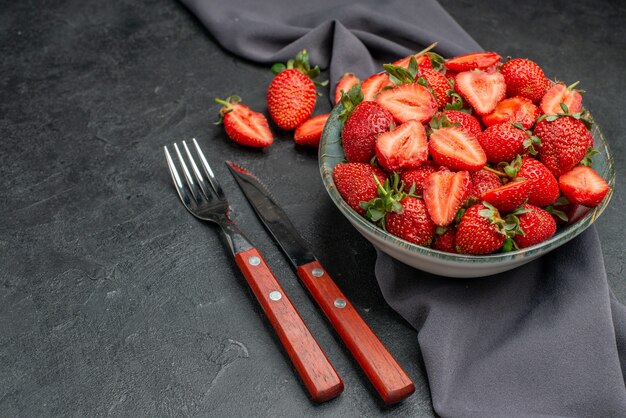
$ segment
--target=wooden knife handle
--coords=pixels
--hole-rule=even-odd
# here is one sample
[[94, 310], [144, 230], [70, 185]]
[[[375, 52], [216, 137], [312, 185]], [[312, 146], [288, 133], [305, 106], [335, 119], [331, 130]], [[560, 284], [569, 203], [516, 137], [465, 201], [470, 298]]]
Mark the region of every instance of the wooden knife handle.
[[401, 401], [412, 394], [415, 389], [414, 384], [336, 285], [318, 261], [298, 266], [298, 275], [308, 290], [325, 314], [383, 400], [387, 404], [393, 404]]
[[269, 320], [313, 400], [317, 402], [323, 402], [338, 396], [343, 390], [344, 386], [342, 381], [282, 288], [256, 248], [235, 254], [236, 262], [242, 272]]

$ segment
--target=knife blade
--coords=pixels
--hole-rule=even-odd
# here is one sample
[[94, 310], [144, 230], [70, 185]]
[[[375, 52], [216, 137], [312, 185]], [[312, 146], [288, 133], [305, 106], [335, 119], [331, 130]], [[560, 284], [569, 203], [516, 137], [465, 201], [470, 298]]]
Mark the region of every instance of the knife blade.
[[414, 384], [405, 372], [337, 286], [327, 272], [315, 257], [282, 208], [278, 205], [262, 182], [249, 171], [228, 160], [226, 164], [257, 215], [286, 255], [304, 285], [339, 335], [382, 399], [388, 405], [400, 402], [414, 392], [415, 388]]

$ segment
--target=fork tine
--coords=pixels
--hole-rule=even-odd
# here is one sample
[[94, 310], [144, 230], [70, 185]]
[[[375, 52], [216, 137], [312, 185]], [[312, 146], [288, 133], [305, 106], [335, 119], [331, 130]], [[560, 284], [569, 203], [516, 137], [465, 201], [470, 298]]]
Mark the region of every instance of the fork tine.
[[177, 144], [174, 142], [174, 147], [178, 157], [180, 163], [183, 169], [184, 176], [186, 180], [188, 186], [195, 200], [199, 203], [206, 199], [202, 198], [202, 193], [196, 182], [193, 179], [185, 162]]
[[164, 146], [164, 150], [167, 162], [170, 172], [178, 194], [181, 199], [186, 205], [191, 204], [192, 199], [188, 192], [188, 189], [184, 186], [182, 181], [167, 147], [168, 146]]
[[223, 200], [225, 199], [225, 195], [222, 188], [220, 184], [216, 178], [205, 157], [195, 138], [192, 138], [193, 142], [201, 161], [201, 164], [207, 176], [212, 187], [215, 191], [219, 199]]
[[186, 142], [183, 139], [183, 145], [191, 166], [192, 170], [197, 181], [199, 185], [207, 200], [211, 199], [213, 195], [205, 181], [204, 177], [198, 168]]

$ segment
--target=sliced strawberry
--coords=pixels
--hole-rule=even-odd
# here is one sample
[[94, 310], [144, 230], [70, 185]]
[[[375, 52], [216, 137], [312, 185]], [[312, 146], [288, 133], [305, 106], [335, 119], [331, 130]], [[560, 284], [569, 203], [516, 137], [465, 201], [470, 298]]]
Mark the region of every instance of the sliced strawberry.
[[403, 123], [409, 120], [415, 120], [421, 123], [426, 123], [431, 119], [437, 110], [437, 103], [430, 91], [426, 88], [418, 84], [403, 84], [392, 89], [382, 91], [377, 97], [376, 100], [380, 105], [388, 110], [398, 122]]
[[586, 166], [576, 166], [571, 170], [560, 176], [558, 182], [562, 193], [571, 203], [578, 204], [589, 207], [594, 207], [598, 206], [609, 190], [607, 182], [590, 167]]
[[538, 107], [533, 104], [529, 99], [519, 96], [505, 99], [498, 103], [492, 113], [484, 115], [481, 119], [486, 126], [490, 126], [503, 123], [519, 123], [526, 129], [531, 129], [540, 113]]
[[487, 161], [485, 153], [476, 138], [468, 134], [459, 127], [450, 127], [436, 130], [431, 134], [429, 144], [429, 151], [435, 162], [452, 170], [466, 170], [471, 172], [479, 170], [484, 167]]
[[582, 109], [582, 96], [578, 91], [573, 88], [577, 83], [575, 83], [571, 86], [567, 87], [561, 82], [550, 87], [543, 97], [540, 105], [542, 113], [549, 115], [553, 115], [561, 113], [565, 113], [561, 105], [563, 103], [566, 107], [568, 113], [572, 114], [580, 112]]
[[424, 185], [424, 200], [430, 216], [433, 222], [439, 226], [447, 226], [453, 221], [457, 212], [461, 207], [464, 200], [471, 186], [470, 174], [466, 171], [453, 172], [447, 171], [438, 171], [430, 175], [427, 179]]
[[348, 72], [343, 75], [338, 82], [335, 89], [335, 96], [334, 105], [340, 102], [342, 94], [342, 91], [346, 93], [355, 85], [360, 82], [359, 78], [352, 73]]
[[241, 100], [238, 96], [231, 96], [225, 100], [219, 99], [215, 99], [217, 103], [224, 105], [220, 110], [221, 121], [223, 122], [227, 135], [235, 142], [245, 146], [256, 147], [265, 147], [273, 144], [273, 136], [270, 130], [268, 122], [265, 116], [261, 113], [253, 111], [245, 105], [238, 102]]
[[363, 101], [373, 101], [383, 88], [388, 87], [393, 87], [395, 86], [389, 79], [388, 75], [385, 73], [379, 73], [371, 76], [362, 82], [361, 86], [361, 90], [363, 95]]
[[418, 68], [421, 72], [424, 69], [432, 69], [432, 63], [428, 55], [417, 53], [419, 54], [410, 55], [406, 57], [396, 61], [391, 64], [397, 66], [404, 67], [402, 68], [408, 69], [410, 62], [410, 58], [415, 57], [417, 62]]
[[295, 130], [294, 137], [295, 143], [299, 145], [318, 147], [319, 143], [324, 127], [329, 116], [329, 114], [324, 114], [313, 117], [306, 121]]
[[426, 161], [425, 163], [416, 168], [407, 170], [401, 173], [401, 181], [403, 181], [405, 185], [405, 190], [408, 191], [412, 187], [414, 187], [414, 193], [417, 195], [423, 195], [423, 190], [424, 184], [429, 175], [437, 171], [438, 167], [434, 162], [430, 161]]
[[415, 120], [409, 120], [398, 127], [394, 130], [380, 134], [376, 141], [376, 154], [378, 161], [384, 169], [390, 172], [414, 168], [418, 167], [428, 159], [428, 146], [426, 133], [423, 125]]
[[499, 63], [501, 59], [501, 56], [494, 52], [476, 52], [462, 55], [452, 58], [445, 62], [445, 65], [448, 69], [459, 72], [468, 71], [476, 69], [485, 70]]
[[503, 76], [499, 72], [489, 73], [481, 71], [466, 71], [458, 74], [455, 79], [455, 88], [464, 99], [473, 107], [477, 114], [484, 115], [492, 112], [500, 101], [506, 97], [506, 84]]
[[512, 181], [494, 189], [489, 190], [482, 195], [482, 200], [491, 204], [502, 212], [511, 212], [528, 200], [530, 189], [530, 183], [524, 179], [518, 179], [520, 180]]

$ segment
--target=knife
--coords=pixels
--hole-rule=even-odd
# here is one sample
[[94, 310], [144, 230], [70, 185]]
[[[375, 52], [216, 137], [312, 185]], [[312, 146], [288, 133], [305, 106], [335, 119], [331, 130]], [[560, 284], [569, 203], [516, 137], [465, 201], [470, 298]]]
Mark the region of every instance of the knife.
[[261, 220], [287, 256], [302, 282], [354, 357], [384, 402], [389, 405], [400, 402], [414, 392], [415, 385], [337, 286], [310, 250], [283, 210], [273, 199], [267, 189], [255, 175], [228, 160], [227, 165], [244, 194]]

